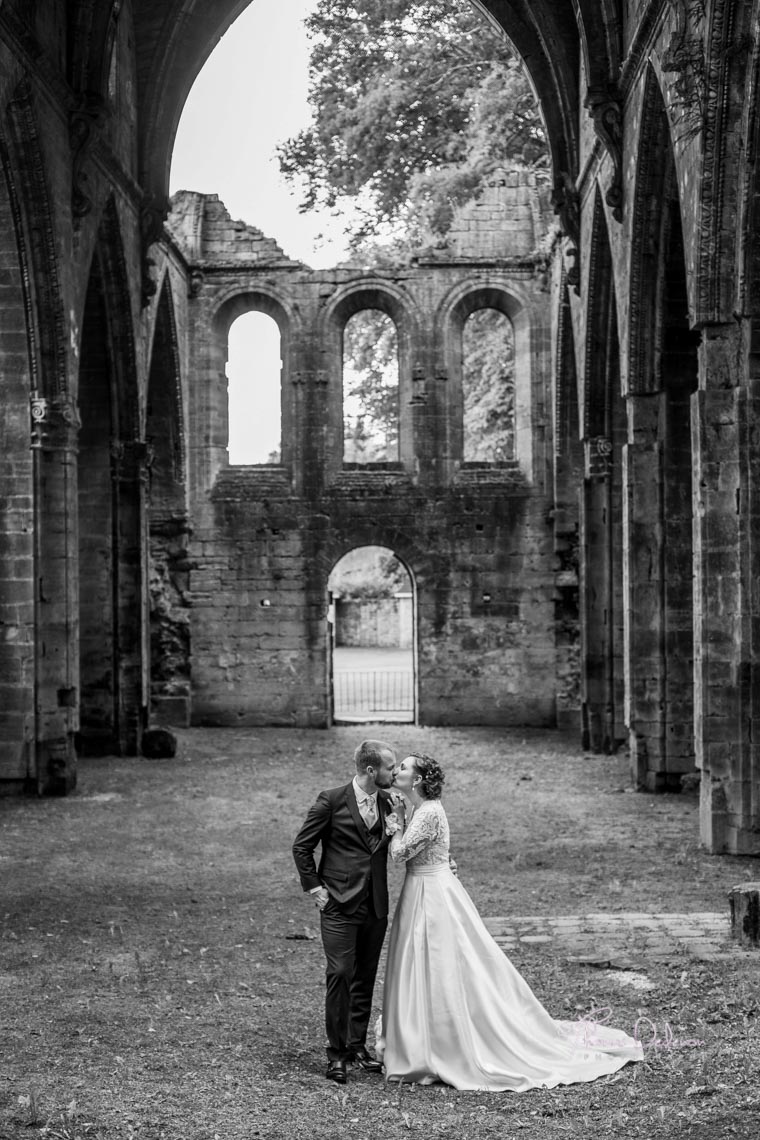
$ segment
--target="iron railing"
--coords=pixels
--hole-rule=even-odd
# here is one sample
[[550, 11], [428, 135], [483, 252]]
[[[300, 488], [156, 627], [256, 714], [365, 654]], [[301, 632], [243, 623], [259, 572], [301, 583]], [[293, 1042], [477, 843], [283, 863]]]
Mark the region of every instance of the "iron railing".
[[414, 712], [413, 674], [411, 670], [387, 670], [334, 672], [334, 699], [335, 715], [351, 715], [396, 712]]

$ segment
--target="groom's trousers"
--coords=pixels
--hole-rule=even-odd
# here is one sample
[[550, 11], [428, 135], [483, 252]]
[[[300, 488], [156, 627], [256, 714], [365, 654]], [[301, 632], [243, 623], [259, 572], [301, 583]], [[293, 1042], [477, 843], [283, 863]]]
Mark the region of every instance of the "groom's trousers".
[[354, 913], [344, 914], [331, 897], [321, 913], [321, 934], [327, 962], [326, 973], [326, 1013], [327, 1055], [330, 1060], [345, 1060], [358, 1048], [365, 1045], [377, 967], [387, 926], [387, 917], [378, 918], [374, 910], [371, 890]]

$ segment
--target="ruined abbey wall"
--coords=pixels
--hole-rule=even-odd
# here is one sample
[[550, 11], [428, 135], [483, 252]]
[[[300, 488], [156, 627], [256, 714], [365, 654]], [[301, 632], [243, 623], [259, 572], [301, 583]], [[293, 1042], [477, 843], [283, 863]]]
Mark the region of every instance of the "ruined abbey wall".
[[[549, 387], [548, 297], [544, 256], [536, 253], [537, 239], [546, 228], [535, 187], [518, 184], [496, 188], [458, 221], [446, 250], [433, 251], [398, 269], [313, 271], [289, 260], [257, 231], [231, 220], [215, 196], [178, 195], [168, 228], [189, 266], [189, 410], [190, 615], [193, 687], [187, 713], [192, 723], [325, 725], [329, 720], [327, 579], [338, 558], [357, 545], [387, 545], [403, 562], [415, 581], [419, 720], [427, 724], [555, 724], [556, 700], [553, 504], [550, 427], [546, 404]], [[400, 463], [344, 465], [342, 446], [342, 329], [352, 312], [377, 307], [393, 317], [400, 341]], [[229, 324], [250, 308], [275, 315], [282, 333], [284, 457], [279, 466], [231, 466], [228, 461], [227, 383], [224, 371]], [[516, 459], [508, 464], [464, 463], [462, 451], [461, 327], [466, 314], [484, 305], [503, 309], [515, 327]], [[155, 694], [155, 710], [162, 716], [162, 694]]]

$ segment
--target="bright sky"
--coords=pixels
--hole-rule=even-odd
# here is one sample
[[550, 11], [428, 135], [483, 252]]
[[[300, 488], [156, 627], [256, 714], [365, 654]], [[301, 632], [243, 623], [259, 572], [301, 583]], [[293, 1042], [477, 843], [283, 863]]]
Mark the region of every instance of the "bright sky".
[[[327, 216], [301, 215], [297, 209], [297, 198], [280, 177], [274, 152], [276, 144], [297, 133], [311, 119], [307, 102], [308, 76], [308, 46], [303, 20], [314, 8], [317, 0], [253, 0], [214, 50], [200, 74], [185, 105], [173, 153], [170, 185], [171, 193], [184, 189], [219, 194], [233, 218], [252, 224], [279, 243], [287, 255], [320, 269], [330, 267], [346, 255], [340, 225]], [[330, 245], [320, 243], [321, 232], [332, 235]]]
[[[287, 255], [316, 268], [329, 268], [346, 257], [341, 225], [328, 216], [300, 215], [296, 196], [280, 178], [274, 146], [308, 124], [308, 45], [303, 20], [315, 6], [316, 0], [254, 0], [216, 47], [197, 79], [184, 108], [173, 153], [170, 186], [171, 193], [184, 189], [218, 194], [234, 219], [243, 219], [277, 241]], [[230, 389], [230, 423], [229, 454], [231, 463], [264, 463], [280, 445], [280, 350], [278, 326], [264, 314], [252, 313], [238, 319], [231, 328], [227, 372]]]

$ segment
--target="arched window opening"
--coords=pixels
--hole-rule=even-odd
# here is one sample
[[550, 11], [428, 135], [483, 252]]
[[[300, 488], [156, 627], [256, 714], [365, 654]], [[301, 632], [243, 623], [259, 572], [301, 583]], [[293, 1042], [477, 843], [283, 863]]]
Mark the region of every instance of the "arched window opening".
[[328, 582], [333, 720], [346, 722], [381, 721], [413, 722], [415, 718], [415, 633], [414, 590], [411, 576], [392, 550], [379, 546], [365, 546], [349, 551], [332, 569]]
[[266, 314], [254, 311], [243, 315], [233, 322], [229, 332], [227, 365], [229, 424], [228, 446], [229, 462], [235, 465], [280, 464], [282, 451], [281, 381], [281, 340], [279, 328], [275, 320]]
[[463, 389], [463, 457], [465, 462], [506, 462], [515, 459], [514, 336], [512, 323], [504, 313], [492, 308], [483, 308], [471, 314], [464, 324], [462, 349], [463, 353], [462, 385]]
[[343, 336], [343, 379], [344, 463], [365, 464], [399, 461], [399, 370], [398, 337], [395, 324], [383, 311], [368, 308], [357, 313], [346, 323]]

